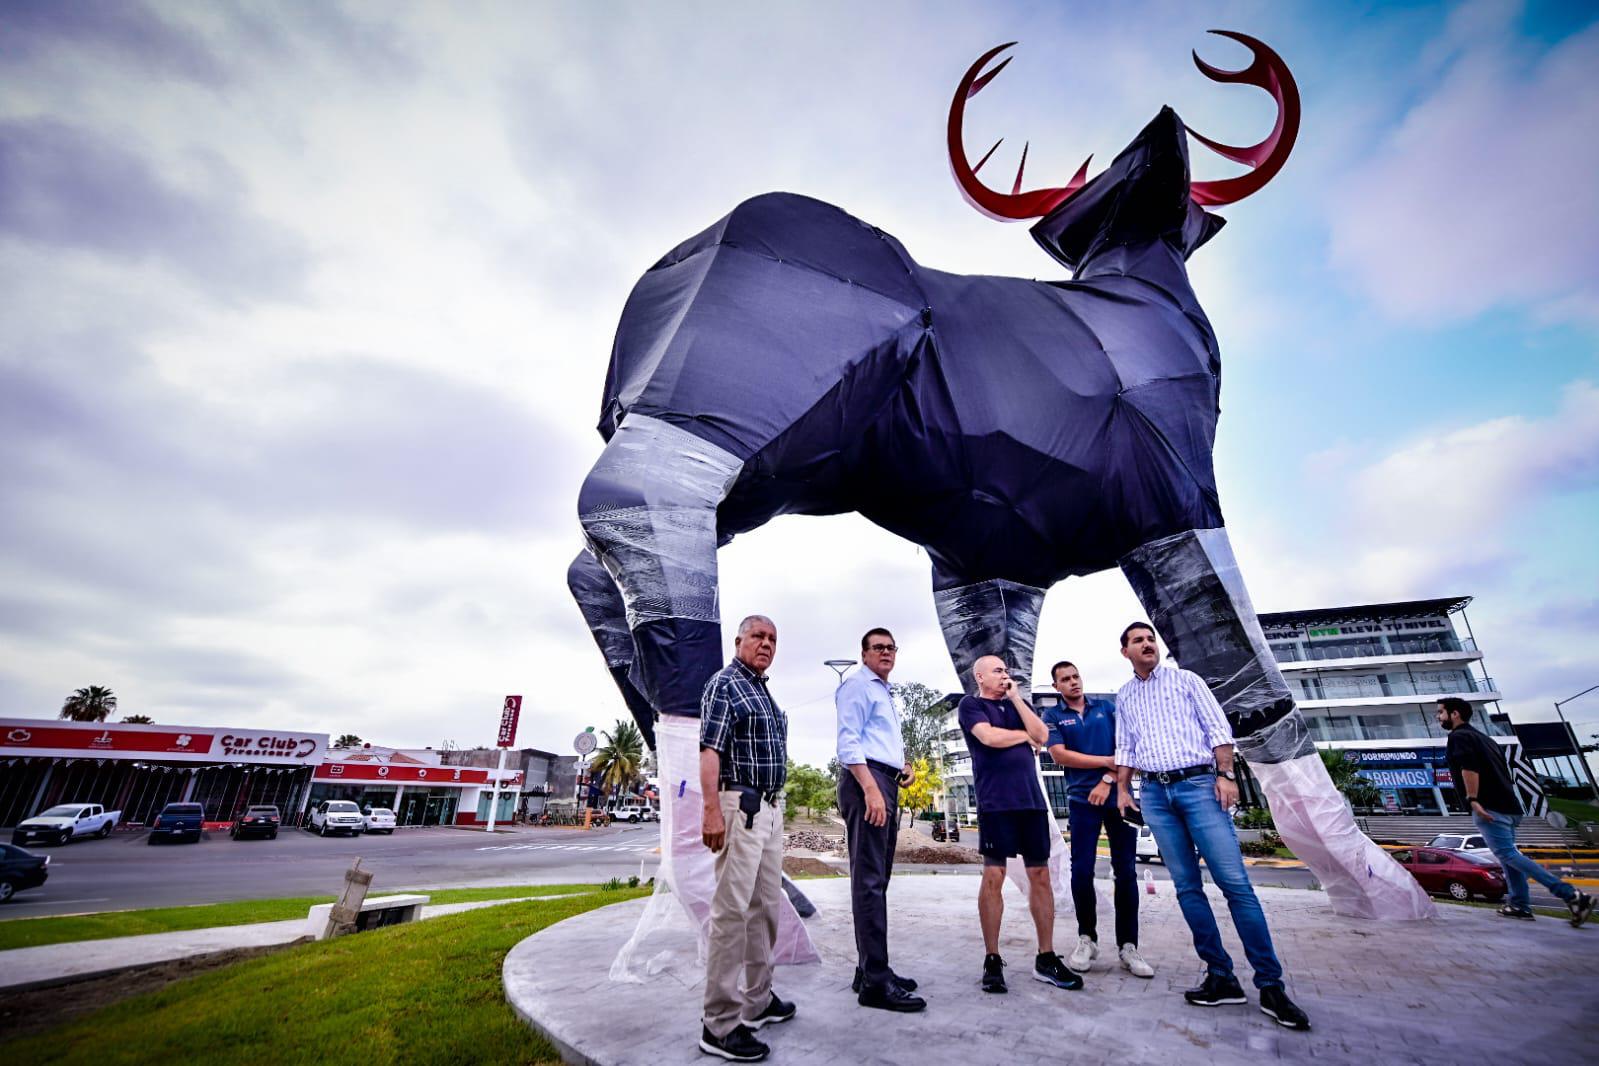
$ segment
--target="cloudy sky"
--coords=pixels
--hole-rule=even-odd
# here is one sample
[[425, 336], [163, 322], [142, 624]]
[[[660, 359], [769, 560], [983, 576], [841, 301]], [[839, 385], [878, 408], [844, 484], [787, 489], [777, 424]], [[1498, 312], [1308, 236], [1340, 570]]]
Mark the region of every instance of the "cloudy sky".
[[[564, 752], [579, 728], [610, 725], [623, 710], [563, 582], [578, 544], [574, 494], [601, 443], [595, 429], [611, 337], [629, 287], [654, 260], [752, 194], [782, 188], [831, 201], [899, 237], [920, 262], [947, 270], [1060, 277], [1023, 229], [982, 218], [957, 195], [943, 151], [943, 122], [955, 81], [982, 50], [1017, 39], [1016, 60], [969, 112], [971, 142], [1031, 140], [1030, 176], [1064, 179], [1088, 151], [1106, 161], [1167, 102], [1193, 127], [1238, 144], [1259, 139], [1273, 116], [1265, 93], [1205, 81], [1187, 56], [1241, 67], [1246, 51], [1206, 29], [1237, 28], [1270, 42], [1294, 69], [1306, 104], [1299, 147], [1268, 190], [1223, 211], [1231, 225], [1190, 263], [1195, 286], [1220, 335], [1226, 371], [1217, 461], [1228, 525], [1261, 610], [1471, 594], [1470, 620], [1513, 714], [1551, 719], [1551, 702], [1599, 681], [1599, 249], [1599, 24], [1587, 3], [674, 4], [4, 2], [0, 19], [0, 716], [53, 716], [70, 689], [100, 683], [158, 722], [350, 731], [393, 746], [490, 743], [502, 694], [526, 694], [521, 742]], [[723, 550], [723, 615], [768, 612], [781, 629], [774, 688], [792, 714], [796, 754], [819, 764], [830, 754], [832, 656], [849, 655], [868, 624], [890, 625], [904, 649], [896, 679], [955, 685], [935, 622], [924, 554], [855, 517], [782, 519]], [[1139, 609], [1118, 573], [1064, 583], [1045, 609], [1039, 659], [1075, 658], [1094, 688], [1123, 678], [1114, 635]], [[1599, 693], [1567, 709], [1599, 733]], [[1196, 150], [1199, 177], [1237, 170]]]

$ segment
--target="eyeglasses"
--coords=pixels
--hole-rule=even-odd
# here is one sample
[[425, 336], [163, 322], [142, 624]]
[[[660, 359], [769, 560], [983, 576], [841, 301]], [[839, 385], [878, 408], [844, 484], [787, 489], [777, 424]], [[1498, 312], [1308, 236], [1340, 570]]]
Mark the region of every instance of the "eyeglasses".
[[869, 651], [881, 653], [893, 653], [898, 651], [896, 644], [891, 644], [873, 643], [868, 646]]

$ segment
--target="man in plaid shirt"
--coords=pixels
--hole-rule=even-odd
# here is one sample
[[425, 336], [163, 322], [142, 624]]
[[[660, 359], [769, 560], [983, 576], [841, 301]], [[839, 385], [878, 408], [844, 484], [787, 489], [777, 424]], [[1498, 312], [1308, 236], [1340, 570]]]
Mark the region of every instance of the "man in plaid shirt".
[[786, 718], [768, 692], [766, 672], [775, 654], [776, 626], [764, 616], [753, 615], [740, 622], [733, 661], [708, 682], [701, 697], [700, 780], [703, 803], [702, 840], [715, 855], [716, 888], [711, 905], [701, 1051], [733, 1061], [760, 1061], [770, 1053], [767, 1045], [755, 1038], [751, 1030], [793, 1018], [797, 1008], [772, 992], [772, 953], [782, 896], [783, 815], [779, 801], [786, 776]]

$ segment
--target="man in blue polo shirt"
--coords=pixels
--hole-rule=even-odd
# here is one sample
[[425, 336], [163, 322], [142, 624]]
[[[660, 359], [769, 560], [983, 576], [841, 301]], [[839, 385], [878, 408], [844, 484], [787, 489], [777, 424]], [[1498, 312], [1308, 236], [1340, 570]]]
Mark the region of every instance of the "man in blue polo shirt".
[[1094, 881], [1098, 842], [1102, 827], [1109, 841], [1114, 885], [1116, 941], [1122, 966], [1137, 977], [1152, 978], [1155, 972], [1138, 951], [1138, 896], [1135, 872], [1137, 831], [1118, 812], [1111, 792], [1115, 781], [1115, 703], [1085, 696], [1081, 674], [1072, 662], [1060, 661], [1051, 668], [1052, 686], [1062, 697], [1064, 706], [1048, 708], [1042, 718], [1049, 730], [1048, 751], [1056, 764], [1064, 767], [1068, 790], [1068, 821], [1071, 849], [1071, 885], [1078, 926], [1078, 944], [1067, 961], [1068, 968], [1085, 974], [1099, 953], [1097, 938], [1097, 903]]

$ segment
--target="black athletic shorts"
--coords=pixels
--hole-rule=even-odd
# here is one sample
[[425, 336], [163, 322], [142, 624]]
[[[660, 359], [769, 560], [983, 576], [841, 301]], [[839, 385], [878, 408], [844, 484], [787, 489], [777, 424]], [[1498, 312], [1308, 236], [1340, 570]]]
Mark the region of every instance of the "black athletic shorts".
[[979, 812], [979, 850], [986, 865], [1004, 865], [1007, 858], [1020, 855], [1027, 867], [1043, 866], [1047, 864], [1052, 848], [1052, 820], [1047, 812], [1042, 810]]

